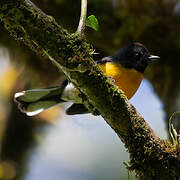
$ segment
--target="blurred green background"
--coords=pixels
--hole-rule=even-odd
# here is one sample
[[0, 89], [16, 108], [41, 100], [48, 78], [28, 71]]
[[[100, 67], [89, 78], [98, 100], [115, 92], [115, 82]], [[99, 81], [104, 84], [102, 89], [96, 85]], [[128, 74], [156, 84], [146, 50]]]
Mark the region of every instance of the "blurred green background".
[[[127, 171], [123, 162], [128, 163], [128, 153], [119, 139], [116, 135], [101, 117], [95, 117], [91, 115], [66, 116], [64, 111], [68, 104], [65, 104], [48, 110], [35, 117], [28, 117], [19, 111], [13, 101], [13, 97], [14, 93], [25, 89], [38, 88], [59, 85], [64, 79], [63, 73], [59, 72], [55, 66], [48, 59], [38, 56], [21, 43], [13, 40], [0, 22], [0, 130], [0, 151], [1, 155], [0, 164], [0, 179], [7, 180], [11, 179], [24, 180], [60, 180], [107, 180], [128, 179], [128, 173], [133, 180], [134, 174]], [[100, 28], [98, 32], [91, 29], [87, 28], [86, 33], [88, 41], [96, 50], [99, 54], [94, 57], [96, 59], [113, 54], [121, 47], [129, 43], [134, 41], [143, 43], [149, 50], [153, 54], [161, 57], [160, 61], [152, 63], [145, 72], [145, 77], [138, 91], [131, 101], [159, 136], [163, 138], [168, 138], [167, 127], [167, 120], [174, 111], [180, 110], [180, 34], [180, 0], [92, 0], [88, 2], [88, 15], [94, 14], [99, 20]], [[60, 24], [70, 32], [75, 32], [78, 24], [80, 11], [80, 0], [34, 0], [32, 1], [46, 13], [53, 16]], [[176, 116], [174, 123], [177, 130], [180, 130], [180, 122]]]

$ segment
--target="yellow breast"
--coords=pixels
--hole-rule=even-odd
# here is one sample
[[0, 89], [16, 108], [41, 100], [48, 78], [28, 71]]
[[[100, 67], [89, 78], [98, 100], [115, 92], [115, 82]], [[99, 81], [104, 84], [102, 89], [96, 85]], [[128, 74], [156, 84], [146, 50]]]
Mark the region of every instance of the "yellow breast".
[[143, 78], [143, 74], [139, 72], [134, 69], [127, 69], [123, 67], [118, 63], [111, 63], [109, 62], [105, 64], [99, 64], [99, 67], [103, 70], [106, 75], [111, 77], [115, 80], [115, 84], [121, 89], [123, 90], [128, 99], [130, 99], [135, 93], [139, 87], [140, 84]]

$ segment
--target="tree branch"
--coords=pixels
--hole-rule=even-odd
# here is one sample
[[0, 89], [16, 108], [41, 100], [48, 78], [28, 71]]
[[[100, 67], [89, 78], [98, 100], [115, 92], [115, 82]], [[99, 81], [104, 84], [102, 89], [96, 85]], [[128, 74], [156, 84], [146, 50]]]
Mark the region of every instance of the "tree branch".
[[5, 27], [16, 40], [24, 43], [38, 54], [47, 55], [52, 62], [56, 64], [57, 67], [62, 70], [65, 74], [82, 93], [82, 97], [86, 105], [92, 104], [100, 113], [105, 120], [118, 135], [128, 149], [130, 154], [130, 169], [136, 171], [137, 176], [141, 179], [173, 179], [179, 175], [180, 163], [180, 147], [174, 148], [169, 142], [162, 140], [157, 136], [138, 112], [128, 101], [123, 92], [116, 86], [112, 84], [101, 70], [97, 67], [92, 58], [92, 51], [86, 40], [77, 34], [70, 34], [59, 25], [57, 23], [50, 15], [49, 17], [28, 0], [0, 0], [0, 18], [4, 24]]

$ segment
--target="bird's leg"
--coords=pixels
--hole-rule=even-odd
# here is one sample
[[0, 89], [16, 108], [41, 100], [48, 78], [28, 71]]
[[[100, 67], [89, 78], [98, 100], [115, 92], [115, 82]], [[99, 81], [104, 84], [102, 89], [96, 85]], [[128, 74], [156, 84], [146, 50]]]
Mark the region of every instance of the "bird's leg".
[[115, 80], [112, 76], [108, 76], [108, 79], [114, 84], [115, 84]]

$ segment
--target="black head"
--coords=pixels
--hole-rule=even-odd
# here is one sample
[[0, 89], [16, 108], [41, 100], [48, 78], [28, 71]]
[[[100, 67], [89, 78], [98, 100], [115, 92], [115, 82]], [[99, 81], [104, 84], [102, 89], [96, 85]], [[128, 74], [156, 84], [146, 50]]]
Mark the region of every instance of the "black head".
[[151, 55], [150, 54], [146, 47], [139, 43], [132, 43], [122, 48], [113, 56], [112, 57], [113, 61], [117, 61], [121, 63], [124, 67], [131, 69], [133, 68], [142, 73], [144, 72], [146, 68], [150, 61], [157, 59], [160, 57]]

